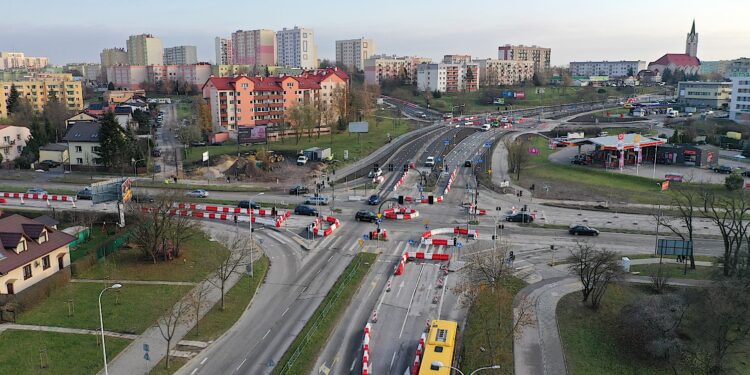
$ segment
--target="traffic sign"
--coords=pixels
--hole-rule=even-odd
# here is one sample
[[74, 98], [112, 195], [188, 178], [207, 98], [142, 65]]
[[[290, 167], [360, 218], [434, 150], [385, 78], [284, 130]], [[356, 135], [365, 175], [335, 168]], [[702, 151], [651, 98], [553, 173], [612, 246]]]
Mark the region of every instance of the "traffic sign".
[[366, 233], [364, 236], [363, 234], [363, 239], [360, 239], [360, 241], [367, 240], [369, 239], [369, 237]]
[[443, 139], [443, 144], [447, 146], [448, 145], [450, 144], [450, 140], [449, 139], [445, 139], [444, 141]]
[[429, 220], [427, 219], [426, 219], [422, 222], [426, 225], [430, 224], [429, 223]]
[[456, 245], [458, 249], [461, 249], [463, 246], [464, 245], [460, 242], [457, 242]]
[[360, 249], [364, 246], [364, 239], [359, 239], [358, 242]]
[[382, 223], [382, 218], [381, 220], [380, 218], [376, 220], [377, 225], [378, 224]]
[[441, 162], [442, 160], [442, 158], [441, 157], [437, 157], [436, 160], [437, 162]]
[[624, 133], [619, 133], [617, 137], [617, 139], [621, 141], [624, 140]]
[[484, 147], [486, 148], [490, 148], [492, 147], [492, 143], [491, 141], [487, 141], [484, 143]]
[[382, 213], [378, 213], [377, 215], [378, 219], [382, 218]]
[[146, 352], [143, 357], [145, 359], [143, 360], [150, 361], [150, 357], [148, 352]]
[[412, 246], [414, 245], [414, 240], [410, 239], [409, 238], [408, 243], [411, 247]]
[[150, 350], [149, 344], [147, 343], [143, 343], [143, 348], [144, 352], [149, 352]]
[[476, 163], [479, 164], [483, 163], [483, 159], [477, 159]]

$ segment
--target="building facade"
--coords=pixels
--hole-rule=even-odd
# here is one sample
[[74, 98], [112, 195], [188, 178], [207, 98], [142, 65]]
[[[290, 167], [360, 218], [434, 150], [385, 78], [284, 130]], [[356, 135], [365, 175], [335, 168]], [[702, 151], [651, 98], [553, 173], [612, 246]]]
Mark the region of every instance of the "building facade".
[[95, 82], [101, 80], [102, 72], [101, 65], [96, 63], [69, 63], [64, 66], [64, 71], [71, 73], [75, 71], [80, 73], [83, 80], [87, 82]]
[[30, 137], [30, 131], [27, 127], [7, 125], [0, 125], [0, 150], [3, 157], [3, 161], [8, 162], [12, 161], [19, 157]]
[[700, 108], [711, 108], [713, 109], [726, 108], [730, 101], [732, 93], [732, 82], [706, 82], [686, 81], [678, 83], [677, 100], [682, 104], [689, 106], [694, 106]]
[[574, 76], [604, 76], [604, 75], [615, 78], [622, 78], [631, 76], [635, 76], [639, 71], [647, 69], [647, 62], [638, 60], [639, 61], [597, 61], [575, 62], [570, 62], [570, 74]]
[[372, 39], [359, 38], [361, 39], [340, 40], [336, 41], [336, 62], [337, 66], [343, 66], [350, 70], [363, 71], [364, 69], [364, 61], [376, 54], [375, 45]]
[[263, 75], [267, 72], [269, 76], [288, 75], [296, 76], [301, 74], [305, 71], [300, 68], [292, 68], [277, 66], [273, 66], [259, 67], [251, 65], [212, 65], [211, 74], [218, 77], [230, 77], [240, 75], [246, 75], [250, 76], [255, 75]]
[[698, 40], [698, 35], [695, 30], [695, 21], [693, 21], [692, 27], [686, 38], [686, 51], [684, 54], [668, 53], [655, 61], [649, 64], [648, 69], [657, 73], [663, 76], [664, 71], [668, 69], [672, 72], [681, 71], [688, 75], [696, 75], [700, 73], [701, 63], [697, 56]]
[[131, 35], [127, 41], [128, 64], [132, 65], [163, 65], [164, 51], [161, 40], [150, 34]]
[[417, 80], [417, 67], [423, 63], [430, 63], [433, 61], [429, 58], [413, 57], [401, 57], [381, 55], [377, 55], [365, 60], [365, 83], [373, 85], [379, 84], [384, 80], [397, 79], [406, 84], [414, 84]]
[[317, 52], [313, 30], [308, 28], [300, 28], [295, 26], [293, 29], [284, 28], [276, 33], [276, 42], [277, 64], [281, 66], [294, 67], [302, 68], [308, 70], [318, 68], [317, 56]]
[[[83, 109], [83, 93], [81, 81], [74, 81], [71, 74], [60, 74], [70, 78], [58, 77], [53, 77], [35, 76], [23, 81], [8, 81], [0, 82], [0, 87], [7, 99], [12, 86], [15, 86], [21, 97], [27, 99], [36, 111], [41, 112], [52, 94], [65, 103], [68, 110], [73, 111], [79, 111]], [[5, 111], [7, 117], [7, 107]]]
[[102, 68], [104, 69], [110, 66], [117, 65], [125, 65], [129, 64], [128, 57], [128, 53], [122, 48], [108, 48], [103, 50], [100, 54], [100, 59]]
[[112, 66], [107, 69], [107, 74], [109, 81], [113, 83], [116, 88], [124, 88], [130, 90], [141, 89], [145, 89], [145, 85], [154, 85], [165, 82], [170, 82], [185, 83], [196, 86], [198, 89], [211, 75], [211, 65], [207, 63], [201, 63], [189, 65], [151, 65], [147, 66], [125, 65]]
[[0, 70], [24, 68], [29, 69], [40, 69], [49, 65], [49, 61], [47, 57], [27, 57], [23, 52], [0, 52]]
[[215, 39], [215, 61], [216, 65], [232, 65], [232, 39], [217, 37]]
[[457, 92], [474, 91], [478, 90], [478, 85], [480, 73], [478, 64], [470, 62], [468, 63], [440, 63], [420, 64], [417, 68], [417, 88], [421, 91]]
[[101, 124], [97, 122], [88, 122], [82, 121], [76, 123], [69, 128], [63, 140], [68, 146], [69, 164], [71, 168], [96, 167], [102, 166], [103, 163], [99, 154], [101, 151], [100, 139], [101, 129]]
[[491, 59], [475, 60], [479, 68], [480, 84], [484, 86], [513, 85], [518, 85], [523, 83], [532, 79], [534, 74], [534, 62], [530, 61], [519, 61]]
[[295, 105], [304, 104], [312, 104], [318, 106], [333, 105], [333, 93], [338, 87], [348, 87], [349, 78], [342, 70], [333, 68], [306, 72], [300, 76], [258, 77], [239, 76], [235, 77], [211, 77], [202, 88], [203, 96], [210, 108], [214, 131], [227, 131], [236, 134], [238, 127], [264, 125], [272, 128], [286, 121], [285, 112]]
[[462, 64], [471, 63], [472, 59], [471, 55], [461, 55], [453, 54], [451, 55], [444, 55], [442, 62], [448, 64]]
[[736, 121], [741, 121], [746, 123], [750, 123], [750, 59], [746, 58], [742, 58], [734, 61], [730, 66], [728, 74], [731, 78], [732, 82], [732, 95], [730, 105], [730, 118]]
[[506, 45], [498, 47], [498, 59], [502, 60], [525, 61], [532, 61], [534, 64], [535, 73], [549, 69], [551, 65], [551, 49], [537, 46], [511, 45]]
[[275, 65], [277, 57], [276, 42], [276, 33], [272, 30], [260, 29], [262, 30], [239, 30], [232, 33], [230, 50], [231, 54], [231, 64], [262, 66], [266, 66]]
[[714, 74], [718, 75], [723, 76], [727, 75], [730, 66], [734, 60], [718, 60], [716, 61], [701, 61], [700, 72], [701, 75], [709, 75]]
[[173, 47], [164, 48], [163, 65], [185, 65], [196, 64], [198, 61], [197, 54], [197, 50], [196, 46], [177, 46]]

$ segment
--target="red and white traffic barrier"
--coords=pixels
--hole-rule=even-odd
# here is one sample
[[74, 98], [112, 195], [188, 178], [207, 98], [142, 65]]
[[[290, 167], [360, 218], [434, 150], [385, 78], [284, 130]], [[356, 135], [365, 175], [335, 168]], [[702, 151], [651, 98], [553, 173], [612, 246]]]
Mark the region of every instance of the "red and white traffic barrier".
[[[307, 228], [310, 232], [317, 236], [328, 236], [332, 234], [335, 230], [341, 226], [340, 222], [337, 218], [330, 216], [318, 218]], [[325, 229], [322, 229], [323, 222], [329, 224], [329, 227]]]
[[252, 209], [251, 211], [253, 215], [262, 216], [279, 216], [286, 218], [290, 217], [292, 213], [290, 211], [276, 210], [275, 215], [274, 215], [273, 210], [274, 209]]
[[387, 240], [388, 237], [387, 230], [383, 229], [378, 230], [380, 231], [377, 230], [370, 232], [369, 237], [372, 240]]
[[0, 192], [0, 197], [7, 198], [22, 199], [42, 200], [51, 201], [72, 202], [76, 201], [74, 196], [62, 195], [40, 194], [36, 193], [32, 194], [28, 193], [20, 193], [4, 192]]
[[468, 210], [469, 214], [480, 215], [487, 215], [487, 210], [485, 209], [481, 209], [476, 206], [472, 203], [468, 208]]
[[425, 245], [444, 246], [454, 246], [455, 244], [453, 239], [435, 238], [424, 238], [421, 240], [421, 244]]
[[453, 233], [457, 235], [464, 235], [468, 237], [479, 238], [478, 230], [474, 229], [470, 229], [459, 227], [455, 227]]
[[242, 208], [230, 206], [216, 205], [211, 205], [188, 203], [176, 203], [172, 206], [184, 210], [198, 210], [211, 212], [232, 213], [245, 214], [249, 214], [250, 210], [246, 208]]
[[403, 253], [398, 266], [397, 267], [394, 273], [396, 275], [402, 275], [404, 271], [406, 262], [407, 262], [407, 253]]
[[443, 195], [446, 195], [450, 192], [452, 184], [455, 180], [457, 173], [458, 169], [456, 167], [450, 175], [446, 187], [443, 192]]
[[404, 182], [408, 174], [408, 170], [404, 172], [403, 173], [401, 177], [394, 186], [393, 191], [396, 191]]
[[365, 375], [371, 374], [370, 369], [371, 371], [371, 365], [369, 359], [369, 346], [371, 330], [371, 324], [367, 323], [364, 330], [363, 347], [362, 370], [362, 374]]
[[429, 260], [434, 260], [445, 261], [450, 260], [450, 255], [446, 253], [441, 253], [419, 252], [407, 252], [407, 257], [409, 258]]
[[409, 220], [415, 218], [419, 216], [419, 212], [415, 209], [403, 207], [389, 209], [383, 210], [383, 214], [387, 219], [402, 220]]
[[[174, 208], [168, 211], [169, 215], [174, 216], [182, 216], [215, 220], [226, 221], [251, 222], [249, 221], [255, 222], [254, 217], [252, 218], [249, 216], [233, 214], [219, 213], [198, 211], [174, 209]], [[155, 211], [153, 208], [144, 207], [141, 210], [146, 213]]]
[[417, 375], [419, 371], [423, 352], [424, 350], [426, 338], [426, 333], [422, 333], [416, 352], [415, 358], [412, 369], [412, 375]]

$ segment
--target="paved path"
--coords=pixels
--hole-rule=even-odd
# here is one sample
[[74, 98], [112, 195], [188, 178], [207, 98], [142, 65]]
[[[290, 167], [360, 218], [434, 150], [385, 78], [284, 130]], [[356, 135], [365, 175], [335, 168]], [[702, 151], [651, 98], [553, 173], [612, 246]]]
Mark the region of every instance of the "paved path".
[[[10, 323], [0, 324], [0, 332], [7, 330], [17, 330], [32, 331], [49, 332], [69, 334], [83, 334], [96, 335], [101, 334], [99, 330], [68, 328], [48, 326], [31, 325]], [[108, 331], [104, 331], [105, 336], [121, 338], [131, 340], [135, 339], [139, 336], [132, 334], [128, 334]]]
[[148, 285], [163, 285], [186, 286], [193, 286], [198, 285], [198, 283], [192, 282], [166, 281], [156, 281], [134, 280], [113, 280], [91, 279], [72, 279], [69, 281], [76, 283], [99, 283], [112, 284], [116, 283], [123, 284]]

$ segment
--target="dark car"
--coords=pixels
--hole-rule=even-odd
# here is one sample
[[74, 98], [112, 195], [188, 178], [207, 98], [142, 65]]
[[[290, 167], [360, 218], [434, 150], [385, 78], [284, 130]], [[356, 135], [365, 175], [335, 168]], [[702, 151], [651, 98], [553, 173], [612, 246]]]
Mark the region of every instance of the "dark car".
[[152, 203], [154, 202], [154, 198], [148, 195], [142, 194], [133, 194], [131, 197], [131, 201], [135, 203]]
[[731, 167], [723, 165], [719, 165], [721, 166], [714, 167], [713, 170], [714, 172], [722, 174], [731, 174], [733, 170]]
[[574, 235], [583, 235], [598, 236], [599, 234], [599, 230], [583, 225], [572, 225], [569, 230], [569, 234]]
[[93, 192], [91, 188], [87, 187], [78, 192], [75, 197], [79, 200], [92, 200], [93, 198]]
[[309, 206], [303, 205], [298, 205], [294, 210], [294, 214], [301, 215], [312, 216], [316, 216], [318, 215], [318, 211], [314, 208]]
[[506, 217], [506, 221], [513, 222], [525, 223], [529, 223], [533, 222], [534, 218], [528, 213], [524, 212], [518, 212], [520, 213], [513, 214]]
[[238, 203], [238, 207], [240, 208], [249, 209], [247, 208], [254, 209], [261, 209], [261, 208], [260, 204], [250, 200], [242, 200]]
[[472, 162], [469, 160], [468, 160], [464, 162], [464, 167], [472, 167]]
[[364, 210], [359, 210], [355, 215], [355, 219], [356, 221], [360, 221], [375, 222], [378, 218], [376, 214], [370, 211]]
[[157, 148], [157, 149], [152, 150], [152, 156], [155, 157], [160, 157], [161, 155], [161, 150]]
[[190, 143], [190, 145], [194, 147], [201, 147], [206, 146], [206, 142], [200, 141], [195, 141]]
[[308, 187], [300, 185], [298, 185], [293, 187], [289, 190], [289, 194], [292, 195], [297, 195], [310, 193]]
[[61, 163], [56, 161], [50, 160], [44, 160], [40, 163], [45, 165], [49, 168], [55, 168], [61, 165]]
[[367, 201], [368, 205], [376, 205], [380, 204], [380, 199], [378, 195], [371, 195], [368, 199]]

